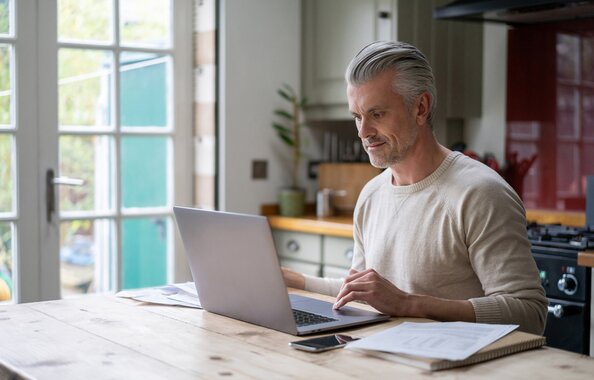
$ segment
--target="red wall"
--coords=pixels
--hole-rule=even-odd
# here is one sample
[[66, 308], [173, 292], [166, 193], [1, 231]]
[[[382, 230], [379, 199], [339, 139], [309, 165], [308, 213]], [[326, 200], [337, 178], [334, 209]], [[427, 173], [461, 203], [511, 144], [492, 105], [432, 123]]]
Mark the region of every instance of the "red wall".
[[[508, 163], [517, 157], [515, 183], [512, 183], [523, 199], [527, 208], [536, 208], [566, 210], [585, 210], [586, 175], [594, 175], [594, 20], [583, 20], [537, 26], [527, 26], [510, 29], [508, 36], [507, 115], [506, 154]], [[537, 157], [525, 175], [521, 175], [521, 161], [527, 166], [530, 157]]]

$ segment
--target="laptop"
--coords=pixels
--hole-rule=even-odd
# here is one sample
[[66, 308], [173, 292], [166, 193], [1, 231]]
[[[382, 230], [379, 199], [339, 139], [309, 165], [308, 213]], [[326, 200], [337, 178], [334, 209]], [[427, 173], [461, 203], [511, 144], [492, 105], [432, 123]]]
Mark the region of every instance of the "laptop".
[[288, 294], [281, 271], [270, 227], [267, 217], [180, 207], [174, 207], [175, 218], [180, 232], [191, 271], [202, 307], [208, 311], [294, 335], [303, 335], [387, 320], [390, 316], [346, 306], [338, 310], [332, 310], [332, 303], [298, 295]]

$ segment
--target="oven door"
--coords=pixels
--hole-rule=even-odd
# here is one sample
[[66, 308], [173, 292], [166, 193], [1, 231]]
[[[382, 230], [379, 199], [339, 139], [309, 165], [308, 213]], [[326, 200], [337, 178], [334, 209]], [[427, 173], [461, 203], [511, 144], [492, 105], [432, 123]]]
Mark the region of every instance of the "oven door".
[[583, 354], [589, 355], [589, 311], [584, 303], [573, 302], [555, 299], [549, 299], [549, 310], [544, 334], [546, 337], [546, 345], [548, 346]]

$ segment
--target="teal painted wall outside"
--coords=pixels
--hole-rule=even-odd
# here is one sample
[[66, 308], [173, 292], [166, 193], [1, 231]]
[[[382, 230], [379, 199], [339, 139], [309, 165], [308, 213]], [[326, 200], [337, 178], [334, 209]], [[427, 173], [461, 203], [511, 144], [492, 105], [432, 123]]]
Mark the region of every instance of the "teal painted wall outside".
[[[121, 140], [121, 168], [122, 204], [123, 208], [165, 206], [167, 201], [167, 175], [168, 137], [156, 136], [123, 136]], [[122, 223], [122, 288], [126, 289], [162, 285], [167, 282], [167, 224], [171, 222], [164, 218], [125, 218]], [[157, 64], [122, 71], [120, 77], [120, 110], [122, 127], [165, 127], [167, 123], [167, 69], [165, 61]], [[131, 54], [127, 58], [135, 58]]]

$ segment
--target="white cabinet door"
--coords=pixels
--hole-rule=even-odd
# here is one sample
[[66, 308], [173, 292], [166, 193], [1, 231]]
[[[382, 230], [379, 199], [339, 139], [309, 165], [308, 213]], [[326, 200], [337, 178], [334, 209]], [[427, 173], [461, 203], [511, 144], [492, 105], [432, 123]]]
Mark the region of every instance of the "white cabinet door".
[[324, 264], [348, 269], [352, 266], [352, 260], [354, 252], [354, 243], [353, 239], [330, 236], [324, 236], [323, 246]]
[[277, 252], [280, 257], [284, 259], [297, 260], [297, 261], [321, 264], [322, 260], [321, 247], [321, 241], [322, 237], [320, 235], [281, 230], [273, 230], [273, 236]]
[[421, 1], [412, 0], [304, 0], [303, 18], [304, 22], [303, 36], [304, 40], [303, 62], [304, 72], [303, 92], [309, 102], [306, 112], [307, 120], [343, 120], [352, 118], [348, 110], [344, 74], [346, 67], [352, 58], [362, 47], [375, 40], [398, 40], [410, 43], [422, 50], [432, 64], [440, 96], [438, 102], [439, 116], [451, 118], [481, 117], [482, 50], [483, 25], [456, 21], [433, 20], [432, 9], [448, 0]]
[[361, 0], [305, 0], [304, 5], [304, 60], [305, 74], [303, 90], [310, 104], [308, 111], [308, 118], [316, 118], [316, 113], [323, 107], [324, 118], [349, 118], [344, 77], [344, 73], [347, 65], [352, 58], [362, 47], [377, 39], [391, 39], [396, 38], [395, 1]]

